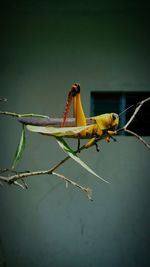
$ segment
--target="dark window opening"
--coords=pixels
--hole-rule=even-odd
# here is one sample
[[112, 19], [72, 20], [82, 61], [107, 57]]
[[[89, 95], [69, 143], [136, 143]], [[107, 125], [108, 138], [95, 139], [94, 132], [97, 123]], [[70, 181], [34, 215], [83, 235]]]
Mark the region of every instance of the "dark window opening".
[[[129, 119], [133, 113], [137, 103], [149, 97], [150, 96], [150, 92], [91, 92], [91, 116], [94, 116], [106, 113], [109, 113], [113, 112], [119, 114], [125, 110], [127, 108], [132, 105], [134, 105], [134, 107], [133, 107], [122, 114], [120, 116], [120, 122], [119, 127], [123, 127], [125, 124]], [[150, 136], [150, 102], [146, 102], [139, 111], [131, 124], [130, 123], [129, 129], [135, 132], [140, 135], [145, 136]]]

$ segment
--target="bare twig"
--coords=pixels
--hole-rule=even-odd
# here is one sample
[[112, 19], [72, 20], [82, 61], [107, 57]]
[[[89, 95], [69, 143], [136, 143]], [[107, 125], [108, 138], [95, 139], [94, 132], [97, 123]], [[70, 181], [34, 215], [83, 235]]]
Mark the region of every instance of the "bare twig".
[[[21, 189], [26, 189], [26, 187], [20, 183], [16, 181], [14, 181], [14, 184], [17, 186], [23, 188]], [[23, 180], [22, 179], [22, 181], [23, 181]]]
[[146, 147], [150, 149], [150, 145], [140, 136], [134, 132], [130, 130], [126, 129], [124, 129], [124, 131], [129, 133], [134, 136], [142, 142]]
[[0, 115], [3, 115], [16, 117], [20, 117], [20, 114], [18, 114], [14, 112], [0, 111]]
[[[68, 183], [79, 188], [81, 190], [87, 193], [88, 198], [91, 200], [92, 200], [91, 195], [92, 191], [91, 189], [87, 187], [87, 188], [66, 177], [65, 176], [58, 173], [52, 171], [54, 170], [66, 161], [63, 160], [56, 165], [52, 168], [48, 170], [41, 171], [25, 172], [19, 172], [15, 174], [8, 176], [9, 177], [4, 176], [0, 176], [0, 182], [4, 182], [10, 184], [14, 184], [22, 188], [23, 189], [27, 188], [25, 183], [23, 185], [18, 182], [19, 179], [24, 181], [23, 179], [28, 177], [40, 175], [54, 175], [62, 179], [68, 184]], [[70, 158], [66, 157], [66, 160]]]
[[150, 145], [140, 136], [136, 133], [128, 129], [128, 127], [133, 121], [139, 111], [143, 105], [145, 103], [149, 101], [150, 101], [150, 97], [147, 98], [138, 103], [136, 108], [135, 109], [135, 110], [132, 115], [128, 121], [125, 125], [125, 126], [117, 130], [116, 129], [116, 134], [122, 131], [127, 132], [134, 136], [138, 139], [149, 149], [150, 149]]
[[150, 101], [150, 97], [149, 97], [144, 100], [138, 103], [138, 104], [134, 112], [129, 120], [124, 127], [124, 129], [128, 129], [127, 128], [131, 123], [135, 117], [137, 113], [138, 113], [142, 106], [142, 105], [148, 101]]
[[50, 169], [52, 173], [54, 170], [55, 170], [64, 163], [71, 158], [69, 157], [71, 156], [68, 156], [66, 157], [58, 163], [55, 165], [54, 165], [52, 169]]
[[68, 183], [70, 183], [72, 185], [77, 187], [83, 191], [86, 192], [89, 199], [92, 200], [91, 196], [92, 194], [92, 190], [90, 188], [86, 188], [80, 185], [72, 180], [71, 180], [68, 178], [58, 173], [54, 172], [53, 171], [53, 175], [55, 175], [63, 179], [64, 179], [67, 184], [67, 188], [68, 187]]

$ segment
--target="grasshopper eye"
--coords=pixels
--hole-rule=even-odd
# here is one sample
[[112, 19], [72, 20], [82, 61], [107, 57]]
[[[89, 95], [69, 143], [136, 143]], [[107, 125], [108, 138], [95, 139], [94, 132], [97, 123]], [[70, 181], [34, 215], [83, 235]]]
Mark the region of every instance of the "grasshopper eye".
[[115, 113], [112, 113], [112, 118], [114, 121], [117, 117]]

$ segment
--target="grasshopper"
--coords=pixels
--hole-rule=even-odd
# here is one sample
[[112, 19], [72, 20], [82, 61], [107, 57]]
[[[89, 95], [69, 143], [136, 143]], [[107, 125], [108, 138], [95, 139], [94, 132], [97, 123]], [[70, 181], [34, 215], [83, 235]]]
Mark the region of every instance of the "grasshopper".
[[[78, 151], [80, 151], [80, 139], [89, 139], [87, 143], [84, 146], [84, 148], [88, 148], [95, 145], [98, 152], [99, 150], [97, 145], [97, 141], [101, 139], [105, 139], [108, 143], [112, 137], [114, 139], [113, 137], [116, 133], [119, 123], [119, 115], [115, 113], [108, 113], [97, 116], [86, 118], [83, 110], [82, 101], [81, 103], [80, 85], [76, 83], [72, 85], [72, 86], [69, 92], [65, 109], [64, 115], [62, 119], [56, 119], [58, 118], [52, 119], [40, 119], [25, 117], [19, 117], [19, 121], [26, 125], [28, 130], [42, 134], [56, 137], [73, 138], [78, 139]], [[69, 111], [72, 99], [73, 99], [73, 118], [67, 118]]]

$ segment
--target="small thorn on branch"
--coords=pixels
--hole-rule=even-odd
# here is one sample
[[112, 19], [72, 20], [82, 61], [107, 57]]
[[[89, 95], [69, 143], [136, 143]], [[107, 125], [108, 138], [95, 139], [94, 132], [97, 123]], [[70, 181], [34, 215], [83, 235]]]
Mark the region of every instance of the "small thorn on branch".
[[[65, 176], [58, 173], [54, 172], [54, 170], [64, 163], [66, 160], [70, 158], [71, 157], [67, 157], [64, 159], [56, 165], [50, 169], [48, 170], [41, 171], [37, 171], [29, 172], [31, 171], [23, 172], [19, 172], [13, 171], [13, 175], [7, 176], [0, 176], [0, 183], [14, 184], [14, 185], [18, 186], [23, 189], [27, 189], [28, 187], [24, 179], [25, 178], [38, 175], [54, 175], [64, 180], [66, 184], [66, 188], [68, 188], [68, 184], [70, 184], [74, 186], [79, 188], [81, 190], [87, 193], [88, 198], [91, 200], [91, 189], [89, 188], [87, 188], [66, 177]], [[24, 183], [23, 184], [19, 183], [18, 180], [20, 180]], [[5, 169], [5, 171], [9, 171], [7, 170]]]

